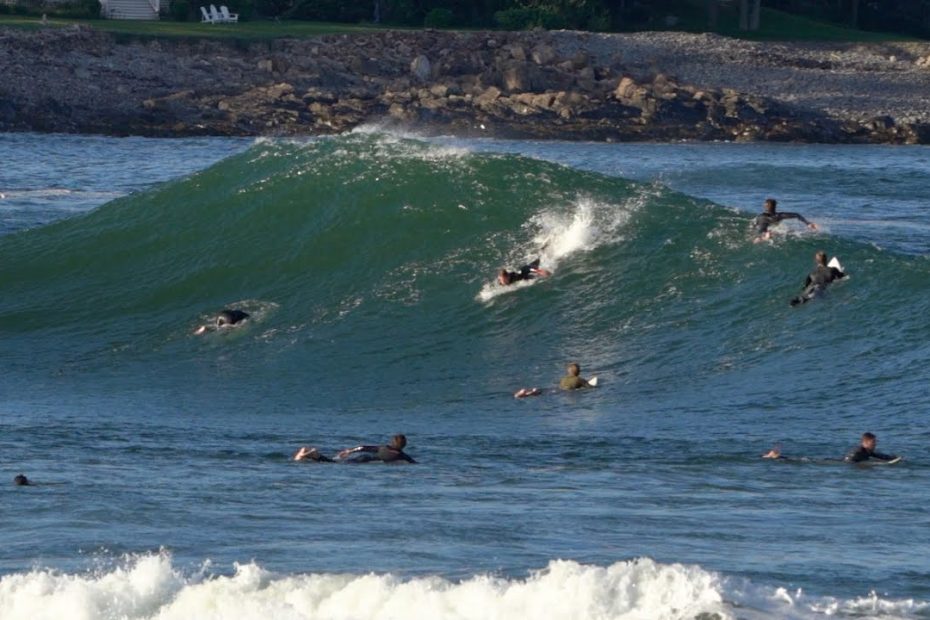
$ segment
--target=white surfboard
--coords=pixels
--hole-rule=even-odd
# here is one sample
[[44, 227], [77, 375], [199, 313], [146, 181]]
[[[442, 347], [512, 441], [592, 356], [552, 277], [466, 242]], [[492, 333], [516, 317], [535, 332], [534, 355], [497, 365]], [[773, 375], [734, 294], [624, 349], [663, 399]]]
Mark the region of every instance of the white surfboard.
[[835, 268], [844, 273], [846, 273], [836, 256], [832, 257], [827, 266]]
[[588, 385], [591, 387], [597, 387], [598, 385], [598, 378], [599, 377], [595, 376], [587, 380]]

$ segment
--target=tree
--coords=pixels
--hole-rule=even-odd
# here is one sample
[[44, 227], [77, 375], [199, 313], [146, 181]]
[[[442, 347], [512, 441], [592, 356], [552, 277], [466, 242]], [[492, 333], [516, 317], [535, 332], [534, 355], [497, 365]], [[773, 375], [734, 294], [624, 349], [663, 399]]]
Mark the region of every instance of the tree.
[[761, 0], [754, 0], [750, 16], [749, 23], [749, 30], [754, 31], [758, 31], [760, 27], [761, 7]]
[[706, 0], [708, 30], [714, 31], [717, 29], [719, 13], [719, 0]]

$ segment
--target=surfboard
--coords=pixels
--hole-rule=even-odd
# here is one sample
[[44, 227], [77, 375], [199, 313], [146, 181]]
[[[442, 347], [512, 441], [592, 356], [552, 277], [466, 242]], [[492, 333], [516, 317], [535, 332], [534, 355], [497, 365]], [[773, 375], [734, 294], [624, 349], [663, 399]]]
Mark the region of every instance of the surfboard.
[[827, 266], [838, 269], [840, 271], [846, 273], [836, 256], [832, 257]]
[[900, 462], [903, 457], [899, 456], [893, 459], [886, 461], [878, 459], [871, 459], [861, 462], [870, 465], [892, 465]]
[[598, 385], [598, 378], [599, 377], [595, 376], [587, 380], [588, 385], [591, 387], [597, 387]]

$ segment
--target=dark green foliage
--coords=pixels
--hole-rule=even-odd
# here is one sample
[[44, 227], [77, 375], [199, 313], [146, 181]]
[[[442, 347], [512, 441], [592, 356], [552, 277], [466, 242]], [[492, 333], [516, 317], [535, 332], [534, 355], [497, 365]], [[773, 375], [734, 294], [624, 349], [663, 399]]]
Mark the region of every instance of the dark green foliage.
[[102, 7], [99, 0], [75, 0], [47, 7], [46, 13], [51, 16], [74, 18], [82, 18], [99, 19], [101, 15]]
[[452, 27], [455, 23], [455, 18], [451, 10], [443, 8], [432, 8], [426, 15], [424, 19], [424, 26], [428, 28], [447, 28]]
[[286, 15], [292, 18], [306, 20], [336, 22], [357, 22], [371, 18], [371, 7], [368, 2], [348, 2], [344, 0], [297, 0], [294, 6]]
[[189, 19], [191, 12], [191, 5], [189, 0], [171, 0], [168, 11], [171, 18], [176, 21], [186, 21]]
[[255, 0], [255, 9], [257, 14], [267, 17], [278, 17], [284, 15], [289, 11], [293, 9], [295, 4], [294, 0]]

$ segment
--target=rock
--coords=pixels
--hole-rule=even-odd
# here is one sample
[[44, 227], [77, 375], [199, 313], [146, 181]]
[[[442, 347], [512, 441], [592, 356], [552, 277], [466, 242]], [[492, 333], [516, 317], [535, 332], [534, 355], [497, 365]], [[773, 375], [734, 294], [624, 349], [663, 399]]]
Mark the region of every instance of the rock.
[[510, 54], [513, 59], [522, 62], [526, 62], [527, 56], [525, 49], [522, 45], [516, 44], [510, 45]]
[[509, 68], [504, 71], [502, 75], [502, 84], [505, 91], [510, 92], [522, 92], [531, 89], [529, 76], [525, 66], [521, 64]]
[[261, 71], [273, 72], [274, 65], [272, 59], [262, 59], [264, 60], [259, 60], [256, 66]]
[[429, 90], [430, 94], [436, 97], [442, 98], [447, 96], [449, 89], [446, 85], [439, 84], [432, 86]]
[[623, 77], [620, 81], [614, 92], [615, 98], [621, 100], [627, 99], [632, 96], [637, 86], [636, 82], [631, 77]]
[[430, 78], [432, 70], [431, 64], [429, 60], [426, 56], [421, 54], [412, 61], [410, 65], [410, 71], [413, 76], [421, 82], [425, 82]]
[[547, 65], [551, 63], [557, 58], [554, 50], [550, 45], [542, 44], [533, 49], [531, 56], [533, 61], [538, 65]]
[[487, 105], [497, 100], [501, 96], [501, 91], [497, 87], [491, 86], [484, 91], [474, 99], [475, 103], [481, 106]]
[[220, 100], [217, 104], [217, 109], [221, 111], [229, 111], [231, 106], [230, 106], [229, 102], [224, 100]]
[[550, 109], [552, 105], [555, 96], [551, 93], [536, 94], [532, 98], [531, 104], [535, 107], [546, 110]]

